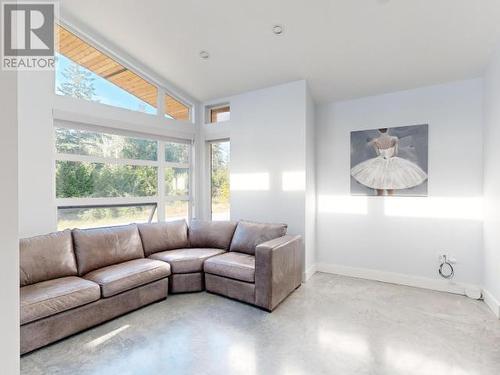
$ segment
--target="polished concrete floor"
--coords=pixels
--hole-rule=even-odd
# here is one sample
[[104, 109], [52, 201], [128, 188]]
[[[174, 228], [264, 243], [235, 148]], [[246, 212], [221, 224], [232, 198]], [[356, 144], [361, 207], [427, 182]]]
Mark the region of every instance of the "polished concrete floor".
[[84, 374], [103, 375], [154, 374], [270, 374], [329, 374], [480, 375], [500, 375], [500, 321], [495, 319], [484, 303], [460, 296], [332, 275], [317, 273], [271, 314], [241, 303], [206, 293], [169, 296], [167, 300], [147, 307], [25, 356], [21, 360], [22, 374]]

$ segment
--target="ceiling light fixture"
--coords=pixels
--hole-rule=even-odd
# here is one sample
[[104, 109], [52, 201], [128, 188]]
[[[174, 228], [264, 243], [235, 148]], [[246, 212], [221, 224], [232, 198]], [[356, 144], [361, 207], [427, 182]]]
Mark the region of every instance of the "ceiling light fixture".
[[210, 55], [208, 51], [203, 50], [201, 51], [200, 51], [199, 55], [201, 59], [205, 60], [209, 59]]
[[282, 35], [284, 32], [284, 27], [281, 25], [277, 24], [273, 26], [272, 30], [275, 35]]

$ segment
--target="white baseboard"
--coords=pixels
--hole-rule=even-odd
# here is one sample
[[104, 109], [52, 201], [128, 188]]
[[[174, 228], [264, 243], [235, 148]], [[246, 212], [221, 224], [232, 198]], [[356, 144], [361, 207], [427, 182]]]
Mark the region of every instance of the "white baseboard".
[[316, 266], [315, 264], [313, 265], [303, 273], [303, 282], [307, 282], [314, 274], [315, 273], [317, 272]]
[[500, 302], [487, 290], [483, 289], [483, 293], [484, 301], [486, 304], [493, 312], [498, 319], [500, 319]]
[[426, 289], [445, 292], [462, 295], [465, 295], [465, 290], [469, 288], [475, 288], [481, 290], [481, 288], [475, 285], [455, 282], [444, 280], [431, 279], [422, 277], [408, 275], [390, 272], [361, 268], [357, 268], [332, 264], [319, 263], [315, 266], [317, 271], [371, 280]]

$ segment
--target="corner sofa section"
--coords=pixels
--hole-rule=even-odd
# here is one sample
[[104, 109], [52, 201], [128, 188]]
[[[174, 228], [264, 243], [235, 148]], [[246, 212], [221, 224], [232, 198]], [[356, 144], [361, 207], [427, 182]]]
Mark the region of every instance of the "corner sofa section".
[[206, 290], [258, 306], [270, 312], [301, 284], [303, 251], [301, 237], [297, 236], [286, 235], [287, 228], [286, 224], [267, 224], [244, 221], [240, 221], [237, 226], [228, 252], [206, 260], [204, 265]]
[[142, 239], [145, 255], [151, 259], [167, 262], [171, 268], [169, 291], [172, 293], [197, 292], [205, 289], [203, 269], [204, 262], [211, 257], [222, 254], [228, 250], [237, 224], [233, 222], [212, 222], [193, 220], [188, 230], [185, 220], [179, 221], [138, 225]]
[[286, 224], [264, 224], [245, 221], [236, 222], [210, 222], [193, 220], [189, 226], [183, 221], [132, 225], [106, 228], [69, 230], [20, 240], [21, 354], [28, 352], [151, 303], [165, 299], [169, 293], [195, 292], [205, 290], [255, 305], [270, 312], [301, 284], [303, 251], [301, 237], [286, 235]]
[[136, 224], [121, 227], [66, 231], [20, 240], [20, 248], [21, 354], [28, 352], [143, 306], [167, 298], [170, 267], [168, 263], [144, 258], [140, 236]]

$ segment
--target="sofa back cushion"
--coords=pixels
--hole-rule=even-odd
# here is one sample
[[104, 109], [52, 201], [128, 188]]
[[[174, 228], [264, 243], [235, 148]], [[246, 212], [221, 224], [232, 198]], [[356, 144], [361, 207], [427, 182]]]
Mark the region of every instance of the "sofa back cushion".
[[20, 240], [20, 285], [24, 286], [57, 278], [77, 275], [77, 266], [73, 249], [72, 235], [70, 229], [65, 231], [48, 234]]
[[188, 228], [185, 220], [176, 220], [178, 221], [144, 224], [138, 224], [138, 227], [142, 241], [145, 256], [147, 257], [154, 253], [169, 250], [189, 247], [188, 234]]
[[236, 223], [229, 221], [210, 221], [192, 220], [189, 229], [189, 240], [191, 248], [214, 248], [228, 250], [236, 227]]
[[284, 236], [287, 231], [287, 224], [275, 224], [261, 223], [246, 221], [240, 221], [237, 226], [231, 243], [230, 250], [243, 253], [254, 255], [256, 246], [264, 242]]
[[93, 270], [115, 264], [144, 257], [142, 244], [137, 225], [133, 224], [124, 226], [89, 229], [77, 229], [73, 230], [74, 243], [79, 275], [83, 275]]

